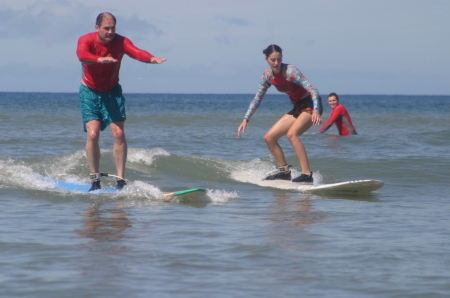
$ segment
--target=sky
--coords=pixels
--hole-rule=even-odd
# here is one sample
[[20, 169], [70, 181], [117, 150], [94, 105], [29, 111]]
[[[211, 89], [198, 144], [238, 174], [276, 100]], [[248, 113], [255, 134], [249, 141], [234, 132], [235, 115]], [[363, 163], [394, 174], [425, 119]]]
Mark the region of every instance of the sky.
[[[163, 1], [145, 0], [38, 0], [0, 0], [0, 92], [78, 92], [81, 76], [81, 65], [76, 56], [77, 41], [80, 36], [95, 31], [95, 18], [101, 12], [111, 12], [117, 19], [116, 32], [131, 39], [136, 46], [166, 60], [162, 65], [147, 64], [125, 57], [122, 62], [120, 80], [124, 93], [184, 93], [255, 94], [262, 74], [268, 67], [261, 50], [273, 43], [283, 48], [283, 62], [296, 65], [319, 92], [323, 95], [333, 92], [340, 94], [413, 95], [450, 95], [450, 16], [450, 1], [446, 0], [239, 0], [167, 0]], [[277, 93], [272, 87], [270, 93]]]

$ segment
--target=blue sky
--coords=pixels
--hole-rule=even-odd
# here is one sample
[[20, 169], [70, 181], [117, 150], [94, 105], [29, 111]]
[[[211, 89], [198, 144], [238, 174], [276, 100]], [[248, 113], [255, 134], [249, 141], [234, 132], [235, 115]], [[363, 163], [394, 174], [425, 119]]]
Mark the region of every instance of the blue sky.
[[142, 0], [80, 0], [76, 1], [56, 0], [2, 0], [0, 8], [0, 67], [0, 91], [53, 92], [77, 92], [82, 69], [75, 54], [78, 37], [94, 31], [95, 19], [99, 12], [109, 11], [117, 17], [117, 33], [129, 37], [135, 45], [169, 61], [161, 65], [147, 65], [126, 57], [122, 62], [120, 80], [125, 93], [255, 93], [262, 73], [268, 67], [261, 51], [271, 43], [279, 44], [284, 50], [284, 62], [296, 65], [322, 94], [333, 92], [340, 94], [381, 94], [450, 95], [450, 54], [450, 0], [309, 0], [279, 0], [275, 1], [257, 0], [168, 0], [164, 1]]

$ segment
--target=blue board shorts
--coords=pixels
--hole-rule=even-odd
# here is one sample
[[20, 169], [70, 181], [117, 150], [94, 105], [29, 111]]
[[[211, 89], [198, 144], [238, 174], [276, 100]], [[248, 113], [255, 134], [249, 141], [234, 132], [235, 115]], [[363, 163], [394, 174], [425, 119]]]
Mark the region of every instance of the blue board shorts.
[[105, 92], [99, 92], [90, 88], [85, 85], [81, 84], [79, 94], [80, 92], [80, 105], [83, 121], [84, 131], [87, 131], [86, 127], [86, 123], [92, 120], [98, 120], [101, 124], [101, 132], [109, 125], [116, 122], [122, 122], [126, 120], [125, 101], [120, 84], [117, 84], [112, 90]]

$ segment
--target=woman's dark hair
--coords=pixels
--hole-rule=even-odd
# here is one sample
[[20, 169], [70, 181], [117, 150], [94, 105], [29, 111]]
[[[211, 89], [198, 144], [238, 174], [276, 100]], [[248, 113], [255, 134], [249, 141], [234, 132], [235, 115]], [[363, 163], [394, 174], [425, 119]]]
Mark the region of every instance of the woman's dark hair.
[[278, 45], [272, 44], [267, 47], [267, 48], [263, 50], [263, 55], [264, 53], [267, 59], [272, 53], [277, 52], [281, 54], [282, 54], [282, 50]]
[[100, 27], [103, 20], [106, 16], [111, 16], [113, 18], [114, 22], [115, 25], [116, 23], [116, 19], [111, 13], [107, 12], [102, 12], [104, 13], [100, 13], [97, 17], [96, 21], [96, 25]]
[[328, 96], [328, 98], [334, 96], [335, 96], [338, 101], [339, 101], [339, 98], [337, 94], [333, 92], [334, 93], [330, 93]]

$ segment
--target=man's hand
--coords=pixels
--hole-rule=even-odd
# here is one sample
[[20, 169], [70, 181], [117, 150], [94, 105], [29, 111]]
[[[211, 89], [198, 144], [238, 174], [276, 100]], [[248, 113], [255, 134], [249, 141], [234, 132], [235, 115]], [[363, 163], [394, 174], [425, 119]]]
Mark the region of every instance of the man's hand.
[[101, 57], [97, 59], [97, 62], [100, 63], [114, 63], [118, 62], [118, 60], [112, 57]]
[[152, 57], [150, 61], [150, 63], [155, 64], [160, 64], [167, 60], [168, 59], [165, 59], [157, 57]]

